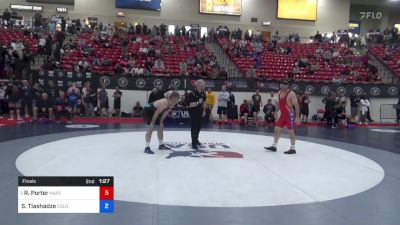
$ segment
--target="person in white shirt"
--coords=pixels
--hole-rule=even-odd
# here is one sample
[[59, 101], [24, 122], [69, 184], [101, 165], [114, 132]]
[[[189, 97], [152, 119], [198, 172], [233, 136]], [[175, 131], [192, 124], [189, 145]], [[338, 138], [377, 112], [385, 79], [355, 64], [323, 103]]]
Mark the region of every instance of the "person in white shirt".
[[220, 121], [221, 120], [223, 115], [223, 118], [225, 122], [226, 125], [228, 123], [227, 114], [227, 109], [229, 97], [229, 94], [226, 90], [226, 86], [224, 85], [223, 84], [221, 92], [218, 95], [218, 107], [217, 112], [219, 116]]
[[142, 67], [140, 66], [139, 66], [135, 68], [134, 73], [136, 75], [140, 75], [138, 76], [143, 75], [144, 71]]
[[360, 102], [360, 107], [361, 113], [360, 120], [360, 124], [369, 124], [366, 121], [369, 108], [370, 104], [370, 102], [365, 94], [361, 97]]

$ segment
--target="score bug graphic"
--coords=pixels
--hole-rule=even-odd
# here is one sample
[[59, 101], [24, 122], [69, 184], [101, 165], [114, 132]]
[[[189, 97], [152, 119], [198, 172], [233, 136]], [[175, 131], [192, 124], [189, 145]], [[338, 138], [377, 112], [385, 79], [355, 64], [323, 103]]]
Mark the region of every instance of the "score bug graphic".
[[114, 177], [19, 177], [18, 182], [18, 212], [21, 213], [114, 213]]

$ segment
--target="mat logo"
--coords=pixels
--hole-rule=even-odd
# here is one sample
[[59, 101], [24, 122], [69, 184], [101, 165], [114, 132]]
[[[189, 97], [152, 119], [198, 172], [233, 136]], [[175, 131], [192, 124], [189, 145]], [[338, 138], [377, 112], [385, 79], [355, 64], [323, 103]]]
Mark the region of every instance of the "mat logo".
[[170, 117], [175, 119], [186, 118], [190, 118], [189, 112], [184, 110], [171, 110], [168, 115]]
[[172, 149], [166, 159], [169, 159], [179, 157], [203, 158], [244, 158], [241, 153], [232, 151], [230, 145], [223, 143], [204, 143], [199, 147], [199, 151], [195, 151], [191, 149], [191, 144], [184, 142], [168, 142], [164, 144]]

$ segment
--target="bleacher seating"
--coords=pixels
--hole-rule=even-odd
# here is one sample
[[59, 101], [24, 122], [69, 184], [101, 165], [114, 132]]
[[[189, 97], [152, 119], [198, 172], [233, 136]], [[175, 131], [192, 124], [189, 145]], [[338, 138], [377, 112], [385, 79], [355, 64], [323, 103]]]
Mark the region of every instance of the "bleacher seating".
[[38, 52], [38, 39], [33, 38], [29, 35], [24, 35], [22, 30], [18, 29], [0, 29], [0, 44], [5, 44], [10, 45], [13, 41], [16, 42], [21, 40], [26, 44], [27, 44], [31, 54], [36, 55]]
[[[179, 75], [179, 64], [182, 60], [186, 60], [192, 56], [196, 56], [196, 47], [189, 47], [188, 50], [182, 50], [181, 48], [186, 41], [184, 36], [168, 36], [167, 41], [170, 47], [174, 49], [175, 54], [168, 54], [162, 46], [161, 41], [156, 41], [155, 45], [152, 46], [154, 50], [161, 50], [161, 57], [165, 66], [165, 70], [157, 70], [153, 69], [151, 72], [156, 75], [164, 75], [169, 72], [173, 75]], [[88, 45], [93, 48], [96, 57], [97, 57], [101, 60], [107, 57], [110, 61], [110, 66], [107, 67], [103, 66], [95, 66], [91, 69], [94, 72], [102, 74], [106, 73], [109, 74], [114, 74], [114, 68], [116, 64], [120, 62], [124, 54], [123, 49], [120, 44], [120, 39], [112, 37], [111, 36], [109, 42], [114, 44], [112, 48], [105, 48], [92, 40], [92, 33], [82, 33], [79, 37], [75, 39], [74, 44], [79, 46], [79, 40], [85, 40]], [[149, 42], [152, 37], [149, 35], [141, 35], [137, 36], [143, 40], [140, 42], [135, 42], [129, 41], [128, 52], [131, 54], [137, 53], [138, 57], [135, 63], [143, 67], [147, 57], [141, 57], [139, 53], [139, 48], [149, 48], [150, 46]], [[87, 56], [82, 55], [81, 51], [74, 51], [72, 54], [63, 56], [61, 62], [61, 67], [67, 71], [72, 71], [74, 66], [84, 57]], [[192, 72], [193, 66], [188, 65], [188, 70], [190, 74]], [[93, 57], [89, 56], [86, 59], [92, 63]], [[209, 55], [209, 52], [205, 47], [204, 54]], [[134, 36], [128, 35], [129, 40]]]
[[369, 51], [373, 54], [380, 60], [387, 65], [389, 69], [393, 71], [397, 76], [400, 76], [400, 66], [396, 64], [399, 59], [400, 61], [400, 48], [394, 48], [389, 50], [393, 53], [391, 53], [391, 56], [387, 57], [387, 49], [381, 44], [375, 44], [369, 46]]
[[[340, 57], [344, 59], [349, 59], [354, 60], [356, 56], [351, 56], [346, 54], [347, 49], [340, 48], [340, 44], [334, 43], [328, 43], [324, 45], [317, 43], [298, 43], [291, 42], [287, 43], [282, 43], [278, 44], [277, 48], [291, 48], [291, 53], [287, 55], [276, 52], [267, 51], [269, 43], [265, 43], [263, 46], [264, 51], [261, 56], [261, 65], [256, 70], [257, 77], [278, 80], [286, 78], [288, 74], [292, 71], [296, 61], [301, 57], [306, 57], [311, 55], [315, 55], [317, 48], [321, 46], [325, 52], [330, 48], [339, 49]], [[303, 67], [299, 69], [302, 71], [294, 77], [297, 80], [311, 81], [318, 82], [332, 82], [333, 79], [337, 77], [343, 77], [342, 73], [344, 69], [356, 70], [359, 74], [358, 78], [351, 76], [346, 76], [346, 82], [366, 82], [367, 71], [363, 66], [351, 65], [348, 66], [340, 64], [330, 64], [329, 66], [325, 66], [323, 60], [323, 53], [311, 62], [319, 64], [319, 68], [314, 75], [306, 75], [307, 69]], [[256, 69], [255, 52], [255, 47], [250, 43], [246, 44], [247, 55], [238, 57], [232, 53], [228, 53], [230, 58], [237, 66], [240, 71], [245, 75], [247, 71], [252, 66]], [[234, 47], [236, 43], [222, 38], [218, 40], [220, 45], [225, 46], [227, 45], [229, 49]], [[377, 83], [382, 83], [379, 77]]]

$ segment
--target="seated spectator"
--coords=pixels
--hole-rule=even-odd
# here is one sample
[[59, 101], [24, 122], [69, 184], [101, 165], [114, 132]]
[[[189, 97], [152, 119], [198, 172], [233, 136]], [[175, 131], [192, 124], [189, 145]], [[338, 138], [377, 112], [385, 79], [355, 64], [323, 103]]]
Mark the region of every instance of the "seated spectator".
[[310, 65], [308, 61], [309, 61], [308, 58], [304, 57], [300, 58], [299, 58], [297, 62], [299, 67], [308, 67]]
[[149, 57], [155, 57], [156, 53], [154, 49], [152, 47], [148, 50], [147, 55]]
[[183, 60], [182, 60], [179, 65], [180, 72], [178, 73], [181, 75], [188, 75], [188, 64]]
[[100, 59], [98, 57], [94, 57], [92, 63], [93, 66], [100, 66], [101, 64]]
[[139, 52], [143, 54], [143, 55], [147, 55], [148, 53], [148, 48], [146, 47], [140, 47]]
[[78, 62], [78, 66], [81, 72], [82, 71], [88, 71], [90, 67], [90, 65], [86, 58], [83, 58], [82, 60]]
[[327, 65], [328, 63], [329, 65], [333, 56], [330, 50], [329, 50], [325, 52], [323, 56], [325, 64]]
[[124, 70], [120, 63], [117, 63], [114, 68], [114, 72], [117, 74], [121, 74], [125, 71]]
[[224, 79], [228, 78], [228, 74], [226, 70], [225, 71], [225, 67], [222, 67], [220, 72], [219, 75], [220, 78], [224, 78]]
[[150, 69], [152, 69], [154, 64], [151, 58], [148, 57], [144, 65], [147, 70], [150, 71], [152, 70]]
[[296, 75], [301, 73], [301, 72], [300, 68], [296, 65], [295, 66], [291, 72], [292, 74]]
[[247, 100], [243, 100], [245, 101], [240, 105], [240, 118], [244, 120], [245, 125], [247, 126], [248, 122], [248, 116], [250, 112], [250, 108], [248, 102], [247, 104]]
[[158, 58], [155, 62], [153, 68], [154, 69], [161, 70], [165, 70], [165, 66], [163, 60], [162, 62], [161, 58]]
[[139, 76], [143, 75], [144, 73], [144, 71], [141, 65], [137, 66], [134, 70], [134, 75]]
[[248, 70], [246, 74], [246, 77], [249, 78], [255, 78], [257, 77], [256, 70], [253, 65], [248, 69]]
[[43, 93], [36, 103], [36, 104], [33, 108], [33, 119], [34, 121], [38, 119], [38, 114], [40, 114], [46, 117], [50, 120], [53, 120], [53, 102], [51, 101], [46, 93]]
[[187, 60], [187, 64], [191, 66], [193, 66], [196, 62], [195, 58], [192, 56], [190, 56]]
[[143, 109], [143, 108], [140, 103], [141, 102], [137, 101], [135, 106], [133, 108], [133, 117], [140, 117], [138, 118], [142, 117]]
[[311, 64], [310, 66], [309, 64], [308, 71], [307, 70], [306, 75], [314, 75], [316, 71], [317, 71], [319, 67], [318, 64]]
[[263, 111], [265, 114], [265, 121], [267, 124], [274, 123], [275, 121], [275, 116], [276, 108], [274, 104], [273, 104], [271, 99], [268, 99], [267, 104], [264, 106]]

